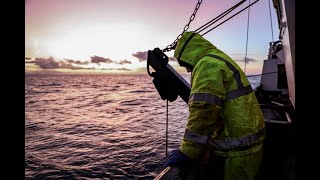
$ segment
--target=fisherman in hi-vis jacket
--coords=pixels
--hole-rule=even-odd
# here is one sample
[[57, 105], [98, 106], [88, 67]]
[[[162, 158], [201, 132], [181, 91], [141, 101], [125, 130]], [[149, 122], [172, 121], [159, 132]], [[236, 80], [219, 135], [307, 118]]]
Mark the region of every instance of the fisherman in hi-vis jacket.
[[[174, 56], [178, 61], [181, 66], [186, 68], [188, 72], [191, 72], [191, 90], [188, 104], [189, 108], [188, 122], [185, 129], [185, 133], [180, 146], [179, 150], [175, 150], [169, 153], [167, 160], [164, 166], [175, 166], [192, 165], [203, 168], [202, 172], [204, 177], [212, 177], [212, 179], [226, 179], [249, 180], [254, 179], [258, 172], [262, 158], [263, 142], [265, 138], [265, 125], [263, 115], [253, 90], [246, 76], [239, 66], [227, 55], [197, 33], [191, 32], [184, 32], [175, 47]], [[207, 164], [203, 167], [201, 164]]]

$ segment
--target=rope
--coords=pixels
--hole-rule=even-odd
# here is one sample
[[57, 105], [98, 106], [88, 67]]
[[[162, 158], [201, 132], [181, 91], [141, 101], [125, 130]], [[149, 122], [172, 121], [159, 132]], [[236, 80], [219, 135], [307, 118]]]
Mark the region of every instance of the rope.
[[[219, 20], [226, 16], [228, 14], [239, 6], [247, 0], [242, 0], [234, 6], [230, 8], [218, 16], [194, 31], [194, 32], [199, 33], [208, 28]], [[191, 22], [193, 21], [198, 10], [202, 2], [202, 0], [199, 0], [193, 13], [190, 18], [188, 23], [184, 28], [182, 33], [178, 35], [178, 36], [175, 41], [162, 50], [163, 52], [167, 52], [173, 50], [175, 47], [177, 43], [177, 42], [181, 37], [184, 32], [188, 30], [189, 27]], [[243, 11], [254, 4], [260, 0], [257, 0], [251, 4], [249, 5], [237, 13], [233, 15], [227, 19], [216, 26], [212, 28], [206, 32], [202, 34], [202, 36], [206, 34], [222, 24], [229, 20]]]
[[182, 33], [178, 35], [178, 36], [174, 42], [169, 45], [164, 49], [161, 51], [166, 52], [171, 51], [173, 48], [174, 50], [177, 43], [177, 41], [181, 38], [183, 33], [188, 30], [189, 27], [191, 22], [193, 21], [195, 17], [198, 10], [199, 9], [202, 2], [202, 0], [198, 0], [197, 4], [193, 13], [190, 18], [188, 23], [185, 26]]
[[[242, 1], [235, 5], [219, 15], [200, 27], [193, 32], [199, 33], [206, 29], [215, 23], [219, 20], [226, 16], [228, 14], [242, 4], [247, 0], [242, 0]], [[215, 22], [212, 22], [213, 21]]]
[[272, 37], [272, 41], [274, 41], [273, 30], [272, 22], [271, 9], [270, 4], [270, 0], [268, 1], [269, 7], [269, 12], [270, 16], [271, 28]]
[[247, 75], [247, 77], [261, 76], [262, 75], [270, 74], [279, 73], [277, 72], [268, 72], [270, 73], [265, 73], [253, 75]]
[[166, 122], [166, 157], [168, 154], [168, 99], [167, 101], [167, 107]]
[[[250, 14], [250, 8], [248, 8], [248, 13], [247, 24], [247, 28], [246, 43], [246, 49], [244, 63], [244, 74], [246, 71], [247, 57], [248, 42], [249, 27], [249, 24], [250, 20], [249, 22]], [[250, 4], [250, 0], [249, 1], [249, 6]]]
[[[222, 18], [228, 14], [236, 8], [246, 1], [247, 0], [243, 0], [238, 3], [221, 14], [215, 18], [203, 25], [199, 28], [194, 31], [194, 32], [199, 33], [204, 30], [206, 29]], [[167, 52], [175, 48], [176, 45], [178, 40], [179, 40], [184, 32], [188, 30], [189, 27], [191, 22], [193, 21], [198, 10], [202, 2], [202, 0], [199, 0], [192, 15], [191, 15], [190, 19], [188, 23], [184, 28], [182, 33], [178, 35], [178, 36], [174, 42], [169, 45], [164, 49], [161, 51], [166, 52]], [[215, 22], [212, 22], [213, 21]]]
[[219, 24], [212, 28], [206, 32], [202, 34], [202, 36], [206, 34], [214, 29], [224, 23], [229, 20], [243, 11], [257, 2], [261, 0], [256, 0], [256, 1], [244, 8], [240, 11], [230, 17]]

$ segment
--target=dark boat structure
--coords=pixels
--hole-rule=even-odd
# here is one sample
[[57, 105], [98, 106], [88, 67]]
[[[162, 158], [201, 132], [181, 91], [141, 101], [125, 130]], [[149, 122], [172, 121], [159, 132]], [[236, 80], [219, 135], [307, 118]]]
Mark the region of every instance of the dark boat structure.
[[[277, 179], [288, 180], [292, 180], [296, 178], [295, 172], [296, 162], [295, 139], [296, 129], [295, 106], [295, 0], [272, 0], [278, 18], [279, 32], [279, 40], [270, 43], [268, 59], [264, 60], [260, 84], [255, 90], [256, 95], [263, 113], [265, 120], [267, 137], [264, 143], [264, 151], [262, 163], [260, 171], [257, 177], [258, 180]], [[175, 88], [183, 90], [177, 92], [167, 100], [174, 101], [178, 95], [187, 103], [188, 95], [190, 91], [190, 87], [176, 71], [168, 64], [167, 57], [158, 50], [149, 51], [148, 56], [148, 72], [150, 76], [149, 65], [157, 72], [166, 72], [152, 74], [154, 78], [157, 75], [180, 83], [172, 83], [171, 87], [181, 83]], [[195, 179], [195, 172], [191, 170], [186, 170], [179, 167], [168, 167], [161, 172], [155, 179], [159, 180], [176, 179]], [[156, 77], [153, 82], [162, 98], [170, 93], [161, 88], [161, 82], [157, 82]], [[158, 62], [153, 60], [158, 58], [152, 56], [159, 56], [163, 63]]]
[[261, 171], [259, 174], [258, 179], [277, 179], [290, 180], [295, 179], [295, 161], [296, 157], [295, 146], [296, 125], [295, 106], [295, 0], [272, 0], [277, 13], [279, 29], [279, 41], [271, 42], [270, 45], [268, 59], [264, 61], [260, 85], [255, 92], [259, 102], [265, 119], [267, 136], [264, 146], [264, 156]]

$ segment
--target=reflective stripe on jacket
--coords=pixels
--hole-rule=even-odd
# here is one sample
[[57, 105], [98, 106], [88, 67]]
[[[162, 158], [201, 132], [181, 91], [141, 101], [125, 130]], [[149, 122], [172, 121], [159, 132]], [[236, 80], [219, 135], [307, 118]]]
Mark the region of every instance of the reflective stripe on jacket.
[[237, 153], [242, 152], [249, 154], [253, 152], [258, 151], [265, 136], [265, 126], [263, 116], [259, 105], [254, 93], [248, 80], [241, 68], [228, 56], [198, 34], [191, 32], [185, 32], [179, 40], [175, 49], [174, 56], [179, 61], [180, 65], [184, 65], [192, 68], [191, 85], [191, 91], [188, 104], [189, 108], [189, 115], [185, 133], [180, 148], [181, 151], [193, 159], [199, 158], [208, 143], [213, 147], [215, 153], [224, 156], [230, 156], [237, 155]]

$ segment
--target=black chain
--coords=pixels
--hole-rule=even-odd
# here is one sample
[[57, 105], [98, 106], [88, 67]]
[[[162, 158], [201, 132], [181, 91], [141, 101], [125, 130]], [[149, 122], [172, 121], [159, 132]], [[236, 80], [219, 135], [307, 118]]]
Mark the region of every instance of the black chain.
[[196, 6], [194, 11], [189, 20], [188, 24], [186, 24], [184, 28], [182, 33], [178, 35], [178, 36], [174, 42], [169, 45], [164, 49], [161, 51], [165, 52], [172, 51], [170, 50], [175, 49], [175, 47], [178, 41], [181, 37], [184, 32], [188, 30], [189, 27], [191, 22], [193, 21], [200, 6], [202, 2], [202, 0], [199, 0]]

